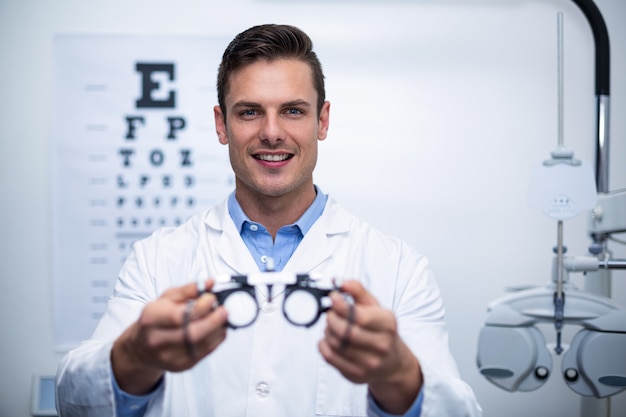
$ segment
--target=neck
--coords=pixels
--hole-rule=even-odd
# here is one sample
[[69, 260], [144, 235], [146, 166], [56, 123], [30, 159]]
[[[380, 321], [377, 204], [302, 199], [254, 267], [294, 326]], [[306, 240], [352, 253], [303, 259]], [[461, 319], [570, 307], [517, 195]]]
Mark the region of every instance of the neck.
[[311, 184], [299, 190], [278, 196], [270, 196], [246, 192], [244, 187], [236, 187], [235, 195], [245, 214], [253, 221], [261, 224], [266, 227], [271, 236], [275, 238], [277, 232], [281, 227], [296, 222], [312, 204], [316, 196], [315, 187]]

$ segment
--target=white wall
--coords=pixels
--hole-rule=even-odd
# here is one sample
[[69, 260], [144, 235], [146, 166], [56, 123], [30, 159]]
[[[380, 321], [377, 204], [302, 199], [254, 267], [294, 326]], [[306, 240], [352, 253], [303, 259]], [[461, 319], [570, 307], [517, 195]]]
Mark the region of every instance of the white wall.
[[[579, 416], [579, 400], [555, 373], [544, 387], [536, 392], [511, 394], [492, 386], [478, 374], [475, 364], [477, 336], [489, 302], [503, 294], [505, 285], [546, 283], [556, 234], [555, 223], [526, 206], [526, 190], [531, 167], [547, 157], [556, 144], [556, 12], [565, 12], [565, 142], [581, 158], [593, 162], [595, 129], [594, 56], [590, 27], [576, 6], [569, 0], [273, 1], [268, 0], [206, 1], [156, 1], [0, 0], [0, 160], [2, 200], [0, 207], [0, 370], [0, 417], [28, 417], [32, 373], [54, 373], [62, 354], [53, 351], [49, 155], [52, 39], [53, 33], [146, 34], [202, 34], [231, 36], [252, 25], [267, 22], [292, 23], [305, 29], [313, 38], [326, 71], [328, 96], [332, 103], [330, 137], [322, 145], [316, 180], [326, 192], [334, 193], [347, 207], [387, 232], [404, 237], [429, 256], [440, 281], [447, 307], [452, 349], [465, 379], [474, 387], [487, 417]], [[626, 188], [626, 3], [622, 0], [597, 0], [608, 26], [612, 44], [611, 190]], [[565, 235], [569, 253], [584, 254], [588, 244], [583, 217], [565, 223]], [[626, 306], [626, 274], [614, 273], [614, 299]], [[625, 416], [626, 393], [614, 397], [612, 417]], [[617, 256], [626, 257], [624, 247], [614, 246]]]

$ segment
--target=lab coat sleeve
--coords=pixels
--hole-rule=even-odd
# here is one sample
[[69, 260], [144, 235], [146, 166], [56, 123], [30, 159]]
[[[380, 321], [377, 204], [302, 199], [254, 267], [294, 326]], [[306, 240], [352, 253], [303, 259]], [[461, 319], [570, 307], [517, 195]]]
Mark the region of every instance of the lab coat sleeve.
[[[367, 415], [370, 417], [397, 417], [383, 411], [377, 404], [371, 395], [368, 394], [367, 403]], [[423, 401], [423, 391], [421, 390], [416, 400], [410, 408], [401, 417], [421, 417], [421, 405]]]
[[[110, 364], [110, 352], [113, 342], [101, 343], [91, 340], [84, 343], [66, 355], [59, 368], [57, 375], [57, 410], [60, 417], [108, 417], [117, 416], [112, 372]], [[156, 390], [151, 394], [148, 406], [162, 401], [165, 384], [161, 383]]]
[[96, 341], [88, 341], [82, 343], [79, 347], [71, 351], [63, 358], [57, 373], [57, 385], [56, 398], [57, 410], [60, 417], [96, 417], [115, 416], [114, 396], [111, 381], [112, 376], [109, 357], [112, 343], [103, 343]]
[[[146, 303], [156, 297], [154, 284], [150, 278], [150, 266], [144, 263], [143, 244], [137, 244], [125, 264], [115, 285], [114, 295], [109, 301], [105, 312], [91, 338], [66, 354], [58, 368], [56, 382], [56, 393], [57, 407], [60, 417], [105, 417], [116, 416], [110, 356], [113, 343], [128, 326], [137, 319]], [[155, 399], [162, 397], [162, 393], [157, 393]]]
[[460, 377], [456, 363], [449, 349], [447, 328], [445, 322], [445, 309], [438, 285], [426, 258], [413, 252], [411, 248], [405, 247], [398, 272], [399, 277], [411, 277], [405, 281], [399, 278], [399, 290], [396, 294], [395, 311], [397, 316], [400, 335], [418, 359], [420, 363], [423, 377], [421, 417], [445, 416], [452, 417], [474, 417], [482, 415], [482, 411], [471, 388]]

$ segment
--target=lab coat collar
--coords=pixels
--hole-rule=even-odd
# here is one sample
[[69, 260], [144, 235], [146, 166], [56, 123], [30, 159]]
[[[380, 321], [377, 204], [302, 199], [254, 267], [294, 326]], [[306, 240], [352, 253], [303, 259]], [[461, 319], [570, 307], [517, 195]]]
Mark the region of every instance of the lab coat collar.
[[[329, 240], [330, 236], [347, 233], [350, 225], [350, 215], [329, 195], [323, 213], [307, 233], [286, 265], [284, 270], [292, 270], [298, 273], [305, 273], [309, 272], [332, 256], [331, 247]], [[258, 271], [258, 267], [244, 243], [228, 211], [226, 198], [223, 202], [209, 210], [205, 217], [205, 223], [207, 227], [215, 232], [221, 233], [216, 246], [217, 251], [223, 261], [227, 264], [238, 274], [244, 274]]]

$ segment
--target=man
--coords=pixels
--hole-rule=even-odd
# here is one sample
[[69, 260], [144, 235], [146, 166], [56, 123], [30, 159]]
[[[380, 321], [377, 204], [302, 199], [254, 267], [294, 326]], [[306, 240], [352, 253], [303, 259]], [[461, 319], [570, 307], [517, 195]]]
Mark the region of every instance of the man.
[[[118, 278], [113, 296], [92, 338], [64, 357], [57, 376], [57, 403], [61, 416], [343, 416], [385, 415], [458, 416], [481, 415], [471, 389], [459, 379], [456, 365], [449, 352], [442, 299], [426, 259], [400, 240], [388, 238], [343, 210], [336, 201], [314, 185], [312, 175], [317, 159], [317, 142], [328, 136], [330, 103], [325, 100], [323, 72], [308, 36], [293, 26], [263, 24], [239, 34], [225, 50], [218, 74], [218, 102], [214, 110], [218, 139], [228, 148], [237, 188], [225, 202], [194, 217], [180, 227], [159, 229], [149, 238], [136, 243]], [[325, 317], [309, 327], [295, 326], [278, 313], [287, 287], [278, 283], [271, 297], [267, 286], [257, 285], [255, 295], [263, 307], [255, 322], [246, 328], [228, 329], [229, 316], [236, 313], [218, 305], [212, 290], [215, 277], [244, 275], [269, 269], [325, 277], [350, 277], [331, 296], [332, 304]]]

